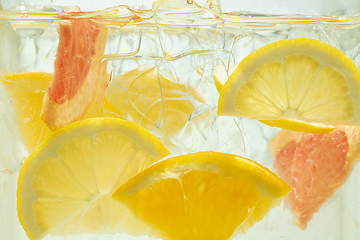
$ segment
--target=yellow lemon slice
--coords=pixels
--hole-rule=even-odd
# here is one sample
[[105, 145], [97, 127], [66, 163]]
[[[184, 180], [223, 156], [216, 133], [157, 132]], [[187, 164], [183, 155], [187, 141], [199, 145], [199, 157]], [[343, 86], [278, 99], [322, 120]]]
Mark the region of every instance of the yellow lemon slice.
[[5, 88], [7, 94], [13, 101], [13, 105], [16, 111], [17, 119], [19, 127], [28, 150], [30, 152], [48, 136], [52, 134], [52, 132], [44, 123], [40, 117], [40, 115], [43, 103], [43, 98], [46, 90], [50, 83], [52, 76], [50, 73], [36, 72], [27, 72], [23, 73], [9, 73], [1, 77], [1, 81]]
[[[218, 106], [218, 114], [243, 117], [260, 120], [268, 120], [289, 119], [295, 121], [302, 121], [306, 123], [322, 123], [328, 125], [360, 125], [360, 95], [360, 70], [345, 54], [333, 47], [317, 40], [306, 38], [294, 38], [275, 42], [267, 45], [253, 52], [244, 59], [235, 70], [221, 90]], [[292, 125], [287, 122], [288, 130], [300, 131], [299, 124]]]
[[240, 231], [244, 231], [259, 221], [290, 192], [291, 188], [271, 171], [252, 161], [235, 155], [213, 152], [199, 152], [197, 153], [178, 156], [160, 161], [135, 176], [117, 190], [112, 197], [117, 200], [126, 204], [135, 215], [149, 225], [153, 227], [155, 232], [163, 239], [180, 240], [188, 239], [199, 240], [225, 240], [234, 236]]
[[172, 136], [184, 127], [195, 108], [189, 98], [191, 94], [184, 84], [182, 84], [173, 79], [168, 78], [161, 74], [156, 67], [142, 66], [117, 77], [109, 85], [106, 96], [107, 104], [112, 106], [116, 109], [114, 112], [125, 118], [130, 120], [144, 127], [159, 136], [167, 135]]
[[131, 227], [136, 228], [135, 232], [139, 234], [145, 231], [128, 212], [125, 206], [114, 201], [110, 197], [119, 186], [141, 170], [169, 154], [167, 150], [158, 139], [143, 128], [128, 121], [112, 118], [93, 118], [71, 124], [54, 133], [32, 152], [22, 166], [18, 180], [17, 203], [18, 215], [20, 222], [28, 236], [32, 240], [41, 239], [49, 234], [62, 235], [82, 233], [113, 233], [126, 230], [131, 232]]
[[[331, 131], [336, 128], [334, 126], [320, 123], [310, 123], [303, 121], [299, 120], [287, 119], [281, 119], [277, 120], [258, 120], [262, 123], [272, 127], [277, 127], [288, 130], [298, 131], [302, 132], [309, 133], [323, 134]], [[220, 93], [223, 86], [226, 82], [231, 74], [232, 74], [236, 67], [233, 63], [228, 61], [223, 64], [219, 64], [214, 67], [213, 74], [215, 85], [217, 89]], [[226, 66], [229, 66], [228, 71]]]

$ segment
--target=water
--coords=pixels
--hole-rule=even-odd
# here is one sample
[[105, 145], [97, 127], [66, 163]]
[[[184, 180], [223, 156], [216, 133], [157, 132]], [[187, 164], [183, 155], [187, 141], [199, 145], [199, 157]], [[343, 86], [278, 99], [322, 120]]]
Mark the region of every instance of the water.
[[[179, 1], [171, 3], [158, 3], [153, 6], [153, 11], [138, 11], [122, 6], [80, 16], [96, 17], [98, 22], [104, 24], [109, 31], [103, 60], [107, 60], [107, 72], [111, 80], [106, 97], [116, 108], [117, 112], [107, 113], [112, 116], [119, 116], [119, 112], [125, 111], [124, 117], [146, 127], [161, 139], [174, 155], [205, 150], [213, 150], [241, 155], [252, 159], [272, 169], [273, 158], [268, 149], [268, 143], [279, 130], [251, 120], [216, 115], [219, 94], [215, 87], [212, 70], [217, 64], [230, 60], [236, 64], [253, 51], [273, 41], [298, 37], [308, 37], [320, 40], [341, 50], [360, 67], [360, 15], [334, 17], [276, 16], [242, 13], [223, 14], [218, 11], [220, 6], [214, 1], [204, 7], [194, 4]], [[36, 6], [18, 6], [0, 13], [0, 73], [33, 72], [52, 72], [58, 42], [57, 23], [57, 14], [62, 11], [60, 7]], [[282, 205], [273, 209], [263, 220], [250, 229], [246, 235], [235, 237], [239, 240], [267, 239], [312, 240], [323, 239], [336, 240], [340, 239], [355, 240], [360, 236], [360, 214], [358, 210], [360, 203], [360, 170], [358, 164], [347, 182], [322, 208], [320, 212], [315, 214], [306, 232], [294, 224], [291, 212]], [[29, 154], [26, 148], [17, 124], [16, 114], [10, 98], [0, 83], [0, 230], [3, 239], [28, 239], [17, 221], [15, 199], [17, 175], [23, 161]], [[136, 86], [142, 84], [141, 74], [147, 73], [160, 83], [154, 91], [163, 97], [154, 100], [149, 108], [143, 108], [135, 100], [143, 95], [136, 92]], [[85, 235], [80, 239], [152, 239], [147, 237], [133, 237], [125, 234], [109, 235]], [[170, 112], [177, 106], [182, 106], [181, 120], [168, 118], [166, 111]], [[125, 87], [118, 79], [139, 68], [138, 76], [134, 73], [126, 77], [132, 84]], [[168, 96], [161, 83], [168, 81], [172, 84], [170, 88], [175, 95]], [[47, 237], [47, 239], [79, 239], [78, 235], [66, 237]], [[126, 91], [129, 95], [123, 99], [119, 96]], [[176, 99], [176, 104], [165, 105]], [[158, 112], [154, 115], [148, 115], [152, 111]], [[124, 104], [129, 108], [121, 109]]]

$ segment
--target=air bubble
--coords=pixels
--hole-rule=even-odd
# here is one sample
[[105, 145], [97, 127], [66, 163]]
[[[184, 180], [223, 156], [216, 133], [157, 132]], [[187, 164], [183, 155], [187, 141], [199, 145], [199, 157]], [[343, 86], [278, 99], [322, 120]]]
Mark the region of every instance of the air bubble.
[[21, 36], [25, 38], [31, 39], [36, 38], [43, 34], [48, 28], [50, 23], [50, 21], [44, 21], [38, 22], [40, 21], [33, 22], [35, 21], [29, 22], [30, 21], [23, 22], [25, 21], [17, 22], [11, 21], [11, 25], [14, 30]]

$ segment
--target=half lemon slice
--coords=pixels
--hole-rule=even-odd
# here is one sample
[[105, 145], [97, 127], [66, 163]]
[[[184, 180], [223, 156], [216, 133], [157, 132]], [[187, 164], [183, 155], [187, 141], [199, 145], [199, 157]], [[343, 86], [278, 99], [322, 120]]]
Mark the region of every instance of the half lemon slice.
[[271, 171], [257, 163], [239, 156], [216, 152], [200, 152], [191, 154], [177, 156], [160, 161], [136, 175], [123, 185], [111, 197], [126, 204], [135, 215], [153, 228], [158, 237], [163, 239], [180, 240], [188, 239], [199, 240], [224, 240], [232, 238], [239, 232], [243, 232], [260, 220], [290, 192], [291, 188]]
[[18, 179], [17, 202], [18, 215], [20, 222], [28, 236], [32, 240], [41, 239], [49, 234], [58, 235], [85, 233], [113, 233], [132, 230], [136, 234], [141, 234], [148, 231], [131, 216], [125, 206], [112, 200], [110, 197], [117, 188], [131, 177], [153, 163], [169, 154], [167, 150], [158, 139], [143, 128], [131, 122], [112, 118], [93, 118], [71, 124], [54, 133], [32, 152], [23, 164]]
[[16, 111], [18, 125], [20, 129], [26, 146], [29, 152], [30, 152], [47, 137], [53, 133], [45, 124], [40, 117], [41, 110], [43, 103], [43, 98], [46, 90], [50, 84], [52, 76], [52, 73], [36, 72], [25, 72], [23, 73], [8, 73], [1, 77], [1, 82], [5, 87], [7, 95], [12, 99], [12, 103]]
[[[345, 54], [333, 47], [320, 41], [308, 38], [296, 38], [278, 41], [267, 45], [255, 51], [246, 57], [238, 66], [225, 84], [221, 91], [218, 106], [218, 115], [236, 116], [259, 120], [273, 120], [286, 119], [308, 123], [320, 123], [328, 125], [360, 125], [360, 70]], [[300, 131], [299, 124], [285, 128], [291, 130]]]

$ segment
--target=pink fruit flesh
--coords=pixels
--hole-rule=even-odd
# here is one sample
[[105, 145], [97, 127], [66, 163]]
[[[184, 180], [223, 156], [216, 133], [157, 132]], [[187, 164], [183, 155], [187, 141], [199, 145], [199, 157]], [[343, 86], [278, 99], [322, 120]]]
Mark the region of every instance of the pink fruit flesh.
[[[348, 155], [349, 145], [347, 135], [343, 130], [335, 130], [327, 134], [313, 134], [293, 135], [295, 139], [289, 140], [288, 138], [286, 144], [281, 143], [281, 139], [276, 136], [270, 144], [275, 150], [276, 156], [274, 167], [276, 171], [293, 189], [287, 198], [287, 202], [290, 206], [292, 211], [297, 217], [296, 222], [302, 229], [306, 228], [314, 213], [319, 211], [322, 205], [333, 196], [338, 189], [346, 182], [353, 168], [354, 161], [349, 161]], [[280, 132], [279, 134], [284, 136], [284, 132]]]
[[[99, 57], [104, 51], [106, 40], [106, 31], [90, 19], [80, 18], [66, 19], [59, 20], [59, 43], [56, 56], [52, 81], [44, 97], [43, 106], [41, 116], [44, 121], [51, 130], [56, 130], [61, 128], [84, 117], [89, 107], [94, 101], [97, 96], [101, 95], [99, 92], [105, 93], [107, 83], [106, 78], [99, 75], [105, 72], [101, 70], [102, 61]], [[77, 7], [64, 8], [65, 14], [74, 14], [82, 12]]]
[[76, 94], [83, 83], [90, 69], [91, 59], [95, 54], [95, 41], [100, 31], [98, 26], [92, 21], [88, 19], [78, 19], [74, 20], [63, 20], [59, 21], [59, 44], [55, 62], [53, 79], [48, 90], [51, 97], [57, 103], [62, 103], [68, 99], [70, 99]]

